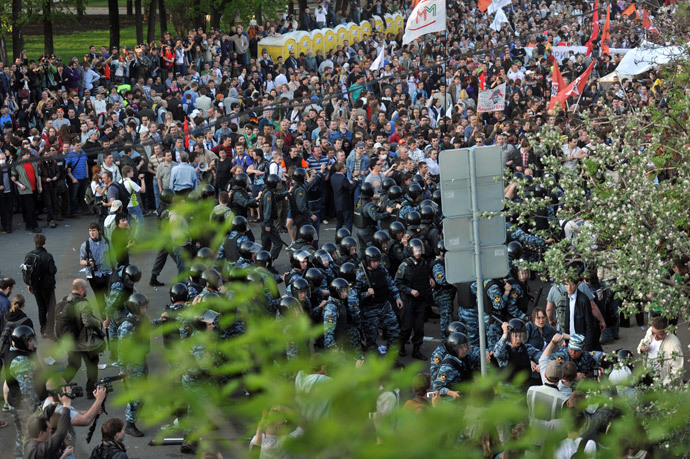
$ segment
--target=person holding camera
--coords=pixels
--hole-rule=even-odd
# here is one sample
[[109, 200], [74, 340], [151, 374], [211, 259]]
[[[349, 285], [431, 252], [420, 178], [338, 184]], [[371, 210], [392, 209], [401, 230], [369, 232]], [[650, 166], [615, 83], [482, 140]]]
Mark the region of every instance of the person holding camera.
[[[71, 399], [69, 386], [59, 395], [60, 410], [61, 415], [55, 432], [51, 434], [50, 423], [50, 414], [57, 411], [54, 409], [46, 410], [43, 415], [30, 420], [28, 424], [28, 434], [29, 438], [24, 447], [24, 458], [38, 459], [59, 457], [63, 459], [72, 455], [74, 450], [72, 446], [64, 447], [70, 425]], [[61, 450], [63, 455], [58, 456]]]
[[[99, 353], [105, 348], [104, 333], [101, 328], [101, 322], [93, 313], [91, 305], [86, 298], [88, 289], [86, 281], [82, 279], [73, 279], [71, 293], [62, 300], [60, 309], [63, 313], [56, 322], [56, 333], [64, 333], [60, 338], [65, 337], [65, 332], [69, 333], [74, 342], [74, 346], [68, 354], [68, 365], [64, 373], [64, 377], [67, 382], [71, 381], [80, 367], [82, 358], [86, 366], [87, 380], [86, 384], [87, 398], [92, 399], [98, 376]], [[58, 330], [59, 326], [64, 330]]]
[[91, 222], [88, 227], [89, 237], [80, 247], [80, 265], [86, 267], [87, 278], [96, 298], [101, 313], [101, 317], [105, 318], [105, 295], [108, 290], [108, 283], [112, 271], [111, 248], [109, 241], [102, 237], [102, 233], [101, 226], [96, 222]]

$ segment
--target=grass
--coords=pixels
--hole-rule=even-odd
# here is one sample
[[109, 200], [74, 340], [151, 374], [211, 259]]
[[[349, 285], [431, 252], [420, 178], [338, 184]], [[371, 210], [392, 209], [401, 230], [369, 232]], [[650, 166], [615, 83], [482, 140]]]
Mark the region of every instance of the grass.
[[[54, 52], [56, 56], [60, 56], [63, 60], [68, 59], [72, 56], [77, 56], [80, 60], [88, 51], [90, 46], [94, 45], [98, 48], [104, 44], [108, 48], [110, 38], [108, 29], [75, 32], [70, 34], [54, 35]], [[25, 47], [28, 58], [37, 60], [44, 52], [43, 35], [25, 35]], [[137, 44], [136, 37], [136, 28], [132, 26], [130, 27], [122, 28], [120, 34], [120, 46], [129, 46], [133, 47]], [[7, 49], [11, 54], [12, 46], [11, 38], [7, 43]], [[156, 38], [158, 39], [160, 35], [158, 23], [156, 29]], [[146, 36], [148, 26], [144, 24], [144, 36]], [[88, 16], [84, 19], [88, 20]]]

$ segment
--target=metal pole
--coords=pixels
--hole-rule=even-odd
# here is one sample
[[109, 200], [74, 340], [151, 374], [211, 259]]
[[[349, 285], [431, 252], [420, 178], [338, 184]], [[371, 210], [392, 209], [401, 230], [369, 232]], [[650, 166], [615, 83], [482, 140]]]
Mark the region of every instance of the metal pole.
[[479, 210], [477, 188], [476, 166], [475, 153], [477, 148], [474, 147], [469, 149], [469, 169], [471, 198], [472, 216], [472, 222], [474, 245], [475, 268], [477, 295], [477, 310], [479, 331], [481, 371], [481, 375], [486, 375], [486, 340], [484, 318], [484, 301], [481, 256], [481, 251], [479, 221]]

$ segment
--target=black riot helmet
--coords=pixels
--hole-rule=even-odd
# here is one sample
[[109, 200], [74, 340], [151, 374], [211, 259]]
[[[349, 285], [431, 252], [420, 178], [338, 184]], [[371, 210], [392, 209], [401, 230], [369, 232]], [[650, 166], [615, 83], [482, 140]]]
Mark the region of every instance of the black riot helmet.
[[422, 175], [420, 174], [415, 174], [412, 179], [412, 182], [418, 184], [422, 189], [426, 187], [426, 181]]
[[456, 333], [461, 333], [466, 335], [467, 333], [467, 329], [465, 325], [461, 322], [459, 321], [454, 321], [449, 323], [445, 331], [444, 332], [446, 338], [448, 338], [451, 334]]
[[274, 190], [277, 188], [280, 182], [280, 178], [275, 174], [271, 174], [266, 178], [265, 183], [266, 185], [269, 189]]
[[[14, 328], [12, 332], [10, 340], [13, 347], [18, 350], [28, 353], [36, 351], [37, 345], [35, 337], [36, 337], [35, 333], [33, 329], [27, 325], [21, 325]], [[29, 349], [29, 341], [33, 339], [34, 341], [34, 349]]]
[[361, 196], [363, 196], [369, 198], [373, 197], [375, 193], [374, 187], [372, 183], [368, 182], [364, 182], [361, 186], [360, 191]]
[[512, 318], [508, 323], [508, 329], [510, 333], [524, 333], [526, 332], [526, 328], [525, 324], [523, 320], [516, 318]]
[[435, 213], [434, 208], [430, 205], [422, 205], [419, 212], [421, 219], [422, 222], [427, 224], [432, 222], [435, 215]]
[[331, 259], [335, 260], [335, 259], [339, 258], [339, 254], [338, 247], [335, 243], [331, 242], [327, 242], [322, 245], [322, 249], [326, 251], [331, 257]]
[[253, 257], [262, 249], [261, 245], [255, 242], [247, 240], [240, 244], [238, 251], [240, 256], [245, 260], [253, 260]]
[[305, 169], [301, 167], [299, 167], [294, 170], [292, 178], [293, 178], [294, 182], [298, 184], [302, 184], [306, 181], [307, 175], [307, 173]]
[[432, 200], [436, 203], [440, 211], [442, 204], [442, 197], [441, 190], [437, 189], [433, 191], [432, 196]]
[[248, 222], [246, 218], [242, 216], [238, 215], [234, 217], [232, 225], [232, 230], [236, 231], [240, 233], [245, 233], [247, 230], [248, 226]]
[[123, 275], [123, 280], [131, 285], [132, 285], [141, 280], [141, 272], [139, 268], [135, 265], [128, 265], [125, 269]]
[[171, 189], [165, 188], [167, 189], [163, 189], [160, 193], [160, 200], [165, 203], [168, 204], [172, 204], [174, 197], [174, 193]]
[[256, 265], [259, 265], [269, 270], [272, 266], [272, 258], [269, 252], [265, 250], [260, 250], [256, 255], [255, 261]]
[[357, 249], [357, 240], [351, 236], [343, 238], [340, 244], [340, 249], [341, 255], [345, 256], [349, 256], [353, 255], [352, 251], [354, 248], [355, 254]]
[[509, 260], [512, 261], [518, 260], [522, 257], [523, 248], [520, 242], [516, 241], [511, 241], [507, 246]]
[[353, 284], [356, 280], [357, 274], [357, 268], [355, 264], [351, 262], [347, 262], [340, 266], [339, 273], [339, 277], [343, 278], [349, 282]]
[[316, 268], [326, 269], [333, 261], [332, 257], [327, 250], [323, 249], [318, 249], [312, 256], [312, 263]]
[[208, 247], [201, 247], [197, 252], [196, 257], [201, 260], [213, 260], [214, 258], [214, 254], [212, 250]]
[[293, 296], [285, 296], [280, 299], [278, 306], [281, 315], [285, 315], [289, 310], [302, 311], [302, 306], [298, 299]]
[[208, 183], [202, 186], [201, 195], [202, 199], [208, 199], [215, 196], [215, 187]]
[[627, 366], [628, 368], [632, 370], [634, 365], [634, 356], [631, 351], [621, 348], [616, 351], [616, 356], [615, 361], [619, 367], [623, 366]]
[[221, 285], [221, 279], [220, 274], [217, 270], [213, 269], [206, 269], [201, 276], [201, 281], [202, 285], [209, 288], [216, 289]]
[[311, 254], [305, 250], [300, 250], [293, 252], [290, 258], [290, 262], [293, 269], [302, 269], [301, 264], [304, 260], [309, 260]]
[[438, 255], [444, 256], [447, 251], [446, 247], [445, 249], [445, 244], [444, 240], [439, 240], [436, 247], [436, 251]]
[[463, 348], [469, 350], [470, 343], [468, 338], [464, 333], [454, 332], [449, 335], [444, 346], [446, 350], [449, 354], [458, 357], [458, 351]]
[[390, 201], [394, 201], [398, 200], [403, 197], [403, 191], [401, 187], [397, 185], [393, 185], [387, 192], [387, 197]]
[[171, 303], [184, 302], [188, 301], [188, 292], [187, 288], [185, 284], [180, 282], [173, 285], [170, 288], [169, 295], [170, 293], [170, 299]]
[[382, 185], [382, 189], [383, 193], [387, 193], [392, 187], [397, 185], [396, 181], [392, 178], [388, 177], [383, 180]]
[[534, 197], [539, 198], [544, 198], [546, 195], [546, 189], [544, 185], [539, 183], [535, 185], [533, 192]]
[[248, 283], [260, 284], [260, 285], [264, 286], [265, 280], [265, 278], [263, 274], [256, 270], [252, 270], [247, 273], [246, 279]]
[[382, 230], [374, 232], [373, 239], [373, 245], [383, 252], [387, 251], [387, 245], [391, 242], [391, 238], [387, 232]]
[[132, 294], [124, 304], [126, 310], [130, 313], [134, 315], [142, 315], [142, 308], [144, 308], [148, 305], [149, 301], [147, 297], [142, 293], [138, 292]]
[[311, 243], [317, 238], [317, 232], [313, 225], [308, 224], [300, 227], [298, 231], [298, 238], [299, 238], [306, 242]]
[[248, 187], [249, 183], [249, 177], [246, 173], [242, 172], [236, 175], [233, 179], [233, 188], [236, 189], [240, 190], [245, 189]]
[[416, 238], [412, 238], [408, 243], [408, 247], [411, 253], [414, 258], [421, 258], [424, 254], [424, 243], [420, 239]]
[[312, 289], [315, 289], [320, 287], [323, 281], [324, 277], [323, 273], [319, 269], [315, 268], [309, 268], [304, 275], [304, 277], [309, 283]]
[[335, 238], [335, 243], [336, 245], [340, 245], [341, 241], [346, 237], [351, 236], [351, 232], [346, 228], [341, 228], [337, 230]]
[[413, 182], [409, 185], [408, 189], [408, 193], [409, 197], [413, 200], [417, 200], [423, 193], [423, 189], [418, 183], [414, 182]]
[[298, 298], [298, 294], [303, 291], [308, 296], [310, 296], [311, 289], [309, 283], [306, 279], [297, 276], [292, 279], [291, 284], [291, 291], [292, 295]]
[[413, 210], [408, 212], [405, 218], [405, 222], [408, 229], [419, 229], [419, 225], [421, 224], [421, 214], [417, 211]]
[[200, 263], [194, 263], [190, 268], [189, 272], [190, 278], [194, 283], [198, 283], [201, 279], [202, 274], [206, 268], [206, 266]]
[[347, 299], [350, 289], [350, 285], [346, 279], [340, 278], [335, 278], [330, 282], [329, 287], [329, 293], [331, 297], [337, 300], [343, 300]]
[[376, 247], [371, 246], [366, 248], [364, 255], [365, 260], [368, 267], [371, 267], [371, 263], [376, 261], [380, 262], [382, 257], [381, 251]]
[[394, 221], [390, 223], [389, 228], [389, 232], [392, 238], [395, 239], [400, 235], [403, 235], [405, 231], [405, 226], [402, 222], [398, 221]]

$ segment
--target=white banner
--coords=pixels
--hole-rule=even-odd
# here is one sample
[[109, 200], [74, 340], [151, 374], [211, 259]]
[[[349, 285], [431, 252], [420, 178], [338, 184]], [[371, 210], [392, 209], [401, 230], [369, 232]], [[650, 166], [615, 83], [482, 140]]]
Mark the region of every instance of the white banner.
[[[552, 53], [556, 59], [559, 65], [570, 57], [569, 51], [573, 51], [575, 56], [580, 53], [586, 55], [587, 51], [587, 47], [583, 46], [557, 46], [552, 48]], [[631, 49], [619, 48], [610, 48], [609, 53], [610, 55], [617, 54], [621, 54], [625, 55]], [[525, 50], [528, 56], [532, 56], [532, 51], [535, 47], [525, 47]]]
[[504, 110], [505, 106], [506, 84], [504, 83], [496, 87], [482, 91], [480, 91], [478, 99], [477, 112], [480, 113], [499, 111]]
[[411, 13], [407, 21], [403, 38], [403, 45], [407, 44], [424, 35], [429, 33], [446, 31], [446, 4], [445, 0], [421, 0]]

